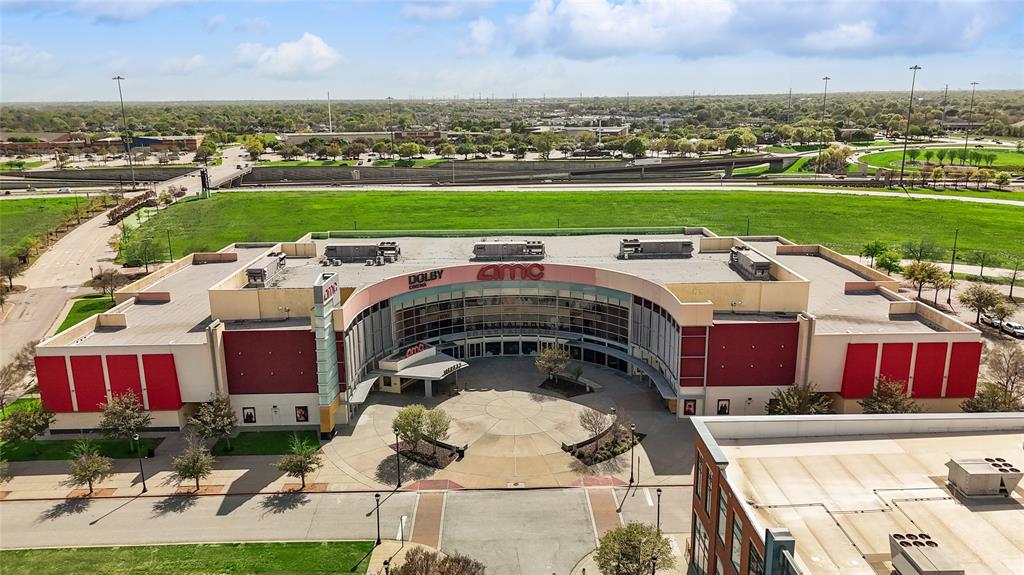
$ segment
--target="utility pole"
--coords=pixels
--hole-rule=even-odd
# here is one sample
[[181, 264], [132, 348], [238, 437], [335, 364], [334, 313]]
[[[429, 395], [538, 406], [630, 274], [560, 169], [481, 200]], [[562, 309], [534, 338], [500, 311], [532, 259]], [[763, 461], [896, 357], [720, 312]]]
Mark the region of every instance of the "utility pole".
[[792, 124], [792, 114], [793, 110], [792, 105], [792, 89], [790, 86], [789, 90], [788, 101], [788, 117], [787, 124]]
[[136, 187], [136, 179], [134, 169], [132, 153], [132, 143], [133, 139], [130, 132], [127, 122], [121, 86], [121, 81], [125, 79], [119, 75], [111, 78], [117, 82], [118, 87], [120, 104], [125, 135], [125, 141], [127, 148], [127, 153], [132, 181], [132, 190], [134, 191]]
[[826, 110], [827, 94], [827, 87], [828, 81], [832, 79], [826, 75], [821, 79], [824, 81], [823, 102], [819, 125], [819, 131], [820, 139], [819, 147], [815, 169], [815, 179], [817, 179], [821, 166], [821, 154], [824, 143], [824, 119]]
[[943, 100], [943, 106], [942, 115], [941, 119], [940, 126], [944, 128], [944, 126], [946, 119], [948, 104], [948, 84], [949, 83], [945, 84]]
[[394, 161], [394, 154], [396, 153], [395, 144], [395, 139], [392, 120], [392, 97], [388, 96], [387, 98], [388, 106], [388, 128], [390, 136], [392, 163], [392, 176], [394, 177], [396, 173], [396, 169]]
[[967, 131], [965, 135], [964, 152], [964, 157], [966, 158], [970, 133], [973, 128], [973, 106], [976, 86], [980, 83], [976, 82], [971, 82], [972, 89], [970, 102], [969, 115], [969, 122]]
[[329, 121], [329, 133], [333, 133], [333, 124], [332, 119], [331, 104], [330, 93], [328, 90], [327, 95], [327, 101]]
[[905, 167], [905, 163], [907, 148], [909, 140], [909, 133], [911, 124], [914, 88], [916, 81], [916, 72], [922, 68], [918, 65], [915, 65], [910, 68], [913, 72], [909, 103], [908, 107], [907, 126], [904, 136], [904, 144], [900, 172], [899, 185], [903, 187]]

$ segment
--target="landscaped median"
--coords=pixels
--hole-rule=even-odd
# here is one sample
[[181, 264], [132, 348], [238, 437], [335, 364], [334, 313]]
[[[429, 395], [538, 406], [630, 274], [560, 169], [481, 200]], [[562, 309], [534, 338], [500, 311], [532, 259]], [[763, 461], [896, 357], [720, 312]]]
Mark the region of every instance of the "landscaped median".
[[115, 305], [115, 301], [105, 294], [91, 294], [77, 298], [55, 333], [60, 333], [86, 319], [110, 309]]
[[12, 550], [0, 552], [0, 563], [4, 575], [25, 575], [95, 573], [110, 575], [142, 574], [151, 575], [204, 575], [214, 573], [275, 574], [303, 575], [310, 574], [366, 574], [374, 546], [372, 541], [325, 541], [320, 542], [207, 544]]

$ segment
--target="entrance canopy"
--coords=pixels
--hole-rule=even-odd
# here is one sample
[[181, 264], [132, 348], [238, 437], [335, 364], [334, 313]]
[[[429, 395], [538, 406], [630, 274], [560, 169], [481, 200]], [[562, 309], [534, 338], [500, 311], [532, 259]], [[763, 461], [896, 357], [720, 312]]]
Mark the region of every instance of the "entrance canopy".
[[425, 358], [421, 361], [408, 366], [394, 373], [393, 375], [404, 378], [413, 379], [419, 379], [427, 381], [434, 381], [441, 380], [451, 374], [468, 366], [468, 363], [458, 360], [451, 356], [438, 351], [435, 355]]

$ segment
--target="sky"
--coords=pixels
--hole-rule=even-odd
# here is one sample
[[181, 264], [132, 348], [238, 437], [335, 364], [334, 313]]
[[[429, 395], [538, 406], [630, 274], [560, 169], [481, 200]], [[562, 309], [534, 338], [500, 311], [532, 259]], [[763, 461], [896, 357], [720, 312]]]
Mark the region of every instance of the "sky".
[[979, 89], [1024, 89], [1024, 0], [567, 0], [499, 1], [479, 0], [340, 1], [40, 0], [0, 0], [0, 102], [113, 100], [118, 97], [113, 75], [125, 76], [123, 87], [127, 101], [324, 99], [329, 90], [333, 99], [512, 97], [641, 96], [817, 92], [828, 74], [830, 93], [871, 90], [902, 91], [909, 89], [911, 65], [919, 65], [918, 90], [969, 89], [970, 81], [980, 82]]

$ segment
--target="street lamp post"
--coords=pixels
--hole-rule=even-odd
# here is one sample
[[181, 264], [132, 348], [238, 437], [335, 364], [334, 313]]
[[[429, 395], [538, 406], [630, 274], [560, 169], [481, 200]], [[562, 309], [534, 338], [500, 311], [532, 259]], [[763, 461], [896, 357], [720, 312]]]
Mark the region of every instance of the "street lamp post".
[[973, 106], [976, 87], [979, 83], [975, 81], [971, 83], [972, 88], [969, 111], [968, 128], [965, 135], [964, 152], [964, 157], [966, 157], [969, 141], [969, 137], [973, 127]]
[[375, 546], [379, 546], [381, 544], [380, 527], [380, 517], [379, 513], [380, 505], [380, 493], [374, 493], [375, 503], [376, 521], [377, 533]]
[[661, 534], [660, 523], [660, 507], [661, 503], [662, 489], [658, 488], [656, 491], [657, 497], [656, 520], [656, 527], [659, 534]]
[[388, 107], [388, 129], [390, 134], [390, 138], [392, 159], [392, 176], [394, 177], [396, 173], [396, 167], [393, 158], [396, 153], [395, 144], [395, 139], [392, 121], [392, 97], [387, 97]]
[[630, 436], [631, 440], [630, 453], [630, 470], [629, 485], [632, 485], [634, 482], [634, 459], [633, 457], [635, 441], [635, 433], [636, 427], [635, 423], [630, 423]]
[[385, 570], [385, 575], [389, 575], [390, 573], [390, 560], [386, 558], [383, 562], [384, 572]]
[[148, 490], [146, 484], [146, 479], [142, 461], [140, 437], [138, 433], [133, 434], [133, 439], [136, 443], [137, 454], [139, 466], [140, 473], [142, 482], [142, 489], [141, 493], [146, 493]]
[[826, 75], [821, 79], [824, 81], [823, 102], [819, 125], [819, 148], [816, 162], [815, 177], [816, 179], [820, 172], [821, 162], [821, 154], [824, 143], [824, 118], [826, 110], [827, 96], [827, 89], [828, 81], [832, 79]]
[[396, 489], [401, 487], [401, 472], [400, 449], [399, 436], [397, 432], [395, 432], [396, 446], [396, 464], [397, 474], [396, 485]]
[[123, 100], [123, 95], [121, 85], [121, 81], [125, 79], [119, 75], [111, 78], [117, 82], [124, 130], [126, 139], [128, 160], [131, 174], [133, 192], [136, 187], [136, 179], [134, 169], [132, 154], [132, 138], [127, 123], [126, 115]]
[[651, 571], [651, 575], [656, 575], [657, 567], [657, 555], [652, 555], [651, 558], [652, 567]]
[[909, 141], [909, 133], [911, 126], [913, 102], [914, 91], [916, 80], [916, 72], [922, 68], [918, 65], [915, 65], [909, 68], [913, 71], [912, 80], [912, 84], [910, 92], [910, 97], [908, 106], [907, 125], [904, 137], [904, 143], [900, 170], [899, 185], [903, 188], [906, 154]]

